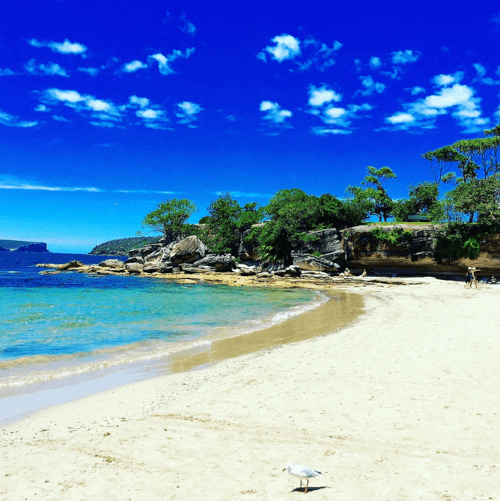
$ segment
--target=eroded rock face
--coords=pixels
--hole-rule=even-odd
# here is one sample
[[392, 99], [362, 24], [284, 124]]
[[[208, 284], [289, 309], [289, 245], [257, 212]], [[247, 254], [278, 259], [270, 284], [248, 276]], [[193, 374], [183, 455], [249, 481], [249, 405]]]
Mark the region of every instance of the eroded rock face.
[[213, 268], [217, 271], [230, 271], [233, 267], [233, 257], [229, 254], [221, 255], [211, 254], [207, 254], [204, 258], [197, 261], [192, 264], [198, 267], [203, 266], [207, 266]]
[[73, 260], [69, 262], [58, 266], [58, 269], [61, 270], [66, 270], [79, 268], [84, 266], [85, 265], [81, 262], [76, 260]]
[[169, 259], [177, 264], [182, 263], [192, 263], [205, 257], [206, 253], [206, 245], [194, 235], [188, 237], [173, 245], [169, 254]]
[[[308, 254], [300, 253], [295, 253], [291, 255], [293, 259], [293, 264], [299, 268], [300, 270], [307, 271], [335, 272], [342, 268], [341, 266], [333, 261], [324, 258], [324, 256], [313, 256]], [[344, 262], [343, 258], [342, 260], [343, 264]]]
[[119, 270], [123, 269], [125, 266], [124, 262], [120, 260], [116, 259], [108, 259], [104, 261], [102, 261], [99, 265], [100, 267], [104, 267], [111, 268]]
[[127, 263], [125, 264], [125, 268], [129, 273], [134, 274], [140, 274], [143, 270], [143, 265], [137, 262], [133, 262], [131, 263]]
[[132, 257], [131, 257], [125, 261], [125, 265], [135, 263], [144, 264], [144, 258], [140, 255], [136, 255]]

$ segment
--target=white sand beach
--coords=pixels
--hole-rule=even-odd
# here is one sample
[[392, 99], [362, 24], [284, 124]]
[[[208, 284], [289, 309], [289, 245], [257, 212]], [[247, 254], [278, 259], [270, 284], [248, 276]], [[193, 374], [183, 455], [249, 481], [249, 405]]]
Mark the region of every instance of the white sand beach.
[[[462, 283], [429, 279], [420, 285], [375, 285], [350, 289], [364, 296], [364, 313], [347, 327], [326, 336], [261, 350], [203, 368], [135, 383], [47, 409], [0, 429], [0, 500], [193, 500], [197, 501], [248, 500], [437, 500], [500, 499], [500, 288], [486, 286], [481, 290], [465, 290]], [[311, 481], [307, 495], [298, 489], [300, 480], [282, 471], [287, 462], [299, 463], [327, 473]]]

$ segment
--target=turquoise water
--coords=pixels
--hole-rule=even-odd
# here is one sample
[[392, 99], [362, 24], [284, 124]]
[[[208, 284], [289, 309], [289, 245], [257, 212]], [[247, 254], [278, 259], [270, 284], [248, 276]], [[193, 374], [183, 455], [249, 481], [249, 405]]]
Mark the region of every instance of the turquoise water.
[[[163, 357], [183, 349], [208, 346], [212, 337], [223, 332], [232, 335], [266, 327], [312, 307], [322, 301], [321, 297], [310, 291], [179, 284], [160, 279], [113, 276], [94, 277], [71, 272], [54, 275], [40, 275], [43, 269], [34, 267], [36, 262], [67, 262], [75, 256], [47, 254], [36, 256], [14, 252], [0, 254], [0, 387], [21, 386], [120, 365]], [[84, 262], [99, 262], [105, 258], [94, 256], [76, 256]]]

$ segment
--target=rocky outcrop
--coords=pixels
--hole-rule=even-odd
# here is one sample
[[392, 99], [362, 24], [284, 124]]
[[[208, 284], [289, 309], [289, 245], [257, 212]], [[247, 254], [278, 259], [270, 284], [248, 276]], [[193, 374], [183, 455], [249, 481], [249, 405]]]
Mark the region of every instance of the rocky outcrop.
[[217, 271], [230, 271], [234, 266], [234, 262], [232, 256], [229, 254], [220, 255], [214, 254], [208, 254], [203, 258], [193, 263], [195, 266], [200, 267], [207, 266], [213, 268]]
[[492, 275], [500, 273], [500, 235], [495, 234], [484, 237], [481, 243], [479, 258], [474, 260], [463, 258], [451, 261], [445, 258], [438, 261], [435, 250], [439, 225], [413, 225], [397, 224], [383, 227], [385, 231], [390, 231], [397, 227], [413, 232], [411, 238], [395, 244], [375, 238], [372, 233], [374, 226], [359, 226], [342, 230], [342, 244], [349, 267], [362, 269], [375, 270], [380, 273], [415, 274], [454, 276], [464, 274], [469, 266], [473, 266], [481, 270], [481, 275]]
[[186, 238], [172, 246], [169, 255], [169, 259], [175, 263], [188, 263], [197, 261], [205, 257], [206, 253], [206, 245], [194, 235]]
[[114, 269], [119, 270], [124, 269], [125, 265], [123, 261], [116, 259], [108, 259], [98, 264], [101, 267], [105, 267]]

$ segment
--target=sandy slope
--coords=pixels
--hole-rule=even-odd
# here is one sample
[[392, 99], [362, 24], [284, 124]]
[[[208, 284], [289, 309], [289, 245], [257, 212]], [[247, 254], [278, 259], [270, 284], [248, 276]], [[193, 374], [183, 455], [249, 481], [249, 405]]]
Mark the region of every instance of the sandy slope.
[[[352, 326], [326, 337], [274, 348], [220, 363], [205, 369], [141, 382], [50, 409], [0, 429], [0, 499], [115, 500], [285, 500], [290, 499], [329, 500], [412, 500], [500, 499], [500, 289], [464, 290], [462, 283], [430, 280], [424, 285], [364, 288], [366, 313]], [[307, 495], [297, 489], [299, 482], [281, 470], [289, 460], [328, 472], [313, 482]]]

